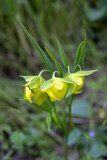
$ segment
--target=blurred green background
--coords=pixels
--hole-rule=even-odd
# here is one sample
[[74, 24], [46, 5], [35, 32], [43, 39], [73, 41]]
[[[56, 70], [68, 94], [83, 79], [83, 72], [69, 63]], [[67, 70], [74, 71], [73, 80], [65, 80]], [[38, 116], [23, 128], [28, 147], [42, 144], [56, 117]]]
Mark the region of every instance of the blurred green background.
[[[74, 121], [77, 129], [77, 133], [81, 147], [86, 154], [86, 160], [102, 159], [107, 160], [107, 120], [106, 122], [107, 114], [107, 0], [92, 0], [88, 1], [82, 0], [77, 1], [73, 0], [0, 0], [0, 159], [5, 160], [36, 160], [63, 160], [63, 155], [64, 149], [61, 138], [62, 134], [60, 130], [56, 132], [53, 128], [50, 133], [48, 132], [44, 121], [46, 114], [41, 112], [32, 106], [23, 101], [23, 87], [24, 81], [21, 80], [20, 75], [25, 75], [38, 74], [42, 68], [44, 69], [45, 67], [42, 62], [41, 58], [31, 43], [22, 30], [17, 18], [19, 17], [28, 30], [43, 49], [45, 45], [51, 50], [60, 61], [56, 39], [60, 41], [72, 66], [74, 59], [77, 47], [83, 39], [85, 29], [87, 36], [87, 43], [85, 63], [84, 69], [100, 69], [95, 75], [88, 77], [85, 84], [83, 95], [76, 96], [73, 106], [73, 111]], [[75, 138], [71, 130], [68, 143], [70, 154], [70, 160], [79, 160], [80, 158]], [[95, 133], [95, 137], [92, 138], [89, 133], [92, 129]], [[60, 114], [61, 107], [57, 107]]]

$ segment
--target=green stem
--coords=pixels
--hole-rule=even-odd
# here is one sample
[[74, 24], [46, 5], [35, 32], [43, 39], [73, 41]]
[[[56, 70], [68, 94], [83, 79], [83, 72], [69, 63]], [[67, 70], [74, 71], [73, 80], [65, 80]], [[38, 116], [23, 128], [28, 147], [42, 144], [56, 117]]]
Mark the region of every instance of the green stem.
[[69, 134], [71, 130], [72, 124], [71, 120], [72, 118], [71, 111], [72, 103], [74, 96], [75, 95], [72, 95], [70, 100], [70, 104], [67, 100], [66, 98], [65, 100], [69, 110], [68, 121], [68, 127], [66, 136], [65, 145], [65, 160], [68, 160], [68, 148], [67, 143]]
[[72, 103], [73, 101], [74, 95], [72, 95], [70, 101], [70, 103], [68, 103], [69, 111], [69, 117], [68, 122], [69, 120], [69, 124], [68, 135], [70, 131], [72, 126], [72, 115], [71, 114], [72, 110], [71, 112], [72, 107]]
[[[73, 130], [76, 140], [79, 150], [81, 157], [84, 157], [84, 155], [82, 155], [81, 149], [79, 144], [79, 140], [76, 133], [75, 128], [75, 126], [73, 122], [72, 115], [72, 111], [71, 113], [71, 117], [70, 118], [71, 122], [71, 126]], [[73, 94], [70, 101], [70, 105], [72, 108], [72, 104], [74, 96]]]
[[69, 110], [68, 124], [68, 128], [66, 136], [65, 149], [65, 160], [68, 160], [68, 148], [67, 143], [69, 134], [71, 130], [71, 128], [72, 128], [76, 139], [80, 154], [81, 154], [81, 157], [84, 157], [84, 155], [82, 155], [81, 149], [79, 145], [79, 141], [76, 133], [74, 124], [72, 118], [72, 104], [74, 96], [75, 95], [72, 95], [69, 103], [66, 98], [65, 100]]

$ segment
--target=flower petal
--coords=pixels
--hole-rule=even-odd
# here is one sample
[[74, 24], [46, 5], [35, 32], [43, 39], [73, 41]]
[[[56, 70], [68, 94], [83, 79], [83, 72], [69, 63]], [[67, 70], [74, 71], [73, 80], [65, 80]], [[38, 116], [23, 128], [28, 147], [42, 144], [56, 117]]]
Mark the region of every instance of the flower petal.
[[48, 91], [47, 90], [53, 86], [54, 82], [52, 78], [49, 80], [45, 81], [41, 87], [40, 86], [40, 90], [44, 93]]
[[25, 87], [24, 92], [24, 99], [26, 99], [31, 103], [32, 103], [31, 99], [33, 95], [32, 91], [27, 87]]
[[78, 91], [74, 91], [74, 94], [78, 94], [82, 92], [84, 90], [80, 90]]
[[59, 90], [62, 90], [64, 86], [64, 82], [60, 82], [62, 81], [57, 78], [54, 78], [54, 87]]
[[43, 93], [39, 90], [35, 90], [37, 91], [34, 91], [34, 93], [33, 97], [37, 104], [37, 105], [41, 105], [46, 99], [47, 98], [47, 94]]

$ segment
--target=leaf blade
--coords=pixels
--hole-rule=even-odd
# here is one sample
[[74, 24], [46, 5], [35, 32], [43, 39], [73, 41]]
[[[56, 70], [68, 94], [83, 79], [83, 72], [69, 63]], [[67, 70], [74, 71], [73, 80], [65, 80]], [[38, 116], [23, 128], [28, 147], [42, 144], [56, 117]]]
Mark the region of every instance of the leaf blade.
[[66, 69], [68, 69], [69, 63], [65, 54], [62, 46], [57, 39], [57, 42], [60, 54], [62, 61]]
[[46, 50], [49, 55], [55, 63], [58, 71], [59, 71], [59, 72], [62, 78], [63, 74], [63, 71], [61, 66], [58, 62], [56, 58], [55, 58], [50, 50], [46, 47], [45, 48]]
[[31, 35], [27, 30], [20, 20], [18, 19], [19, 22], [23, 30], [27, 36], [31, 41], [41, 56], [43, 60], [44, 63], [49, 70], [53, 73], [54, 69], [50, 61], [44, 52], [37, 43]]
[[81, 55], [79, 60], [79, 64], [81, 68], [82, 70], [83, 68], [85, 56], [85, 52], [86, 44], [86, 34], [85, 32], [84, 40], [81, 50]]
[[81, 49], [83, 44], [83, 40], [79, 45], [76, 52], [74, 63], [73, 72], [76, 72], [78, 70], [77, 65], [79, 64], [79, 60], [81, 56]]

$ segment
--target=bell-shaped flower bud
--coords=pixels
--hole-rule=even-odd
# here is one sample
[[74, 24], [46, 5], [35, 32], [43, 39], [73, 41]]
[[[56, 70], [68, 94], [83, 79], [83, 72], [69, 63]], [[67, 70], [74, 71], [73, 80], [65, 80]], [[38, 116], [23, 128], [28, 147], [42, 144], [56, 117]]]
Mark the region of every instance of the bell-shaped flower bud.
[[97, 71], [97, 70], [84, 71], [80, 70], [82, 71], [78, 71], [74, 73], [69, 74], [68, 73], [66, 77], [65, 75], [65, 78], [73, 81], [77, 83], [75, 84], [70, 84], [69, 82], [68, 92], [70, 93], [67, 93], [67, 97], [68, 96], [73, 93], [74, 94], [78, 94], [82, 92], [82, 89], [84, 84], [85, 76], [91, 75], [93, 73]]
[[33, 98], [37, 104], [37, 105], [41, 105], [46, 99], [47, 98], [47, 94], [42, 92], [41, 92], [40, 88], [43, 84], [45, 81], [44, 77], [43, 79], [40, 73], [38, 76], [23, 76], [23, 77], [27, 82], [25, 85], [24, 99], [27, 99], [31, 104], [32, 102], [31, 98], [33, 97]]
[[68, 88], [68, 84], [62, 80], [64, 79], [62, 78], [60, 78], [53, 76], [51, 79], [45, 82], [44, 83], [42, 87], [41, 86], [41, 90], [43, 93], [47, 93], [49, 96], [51, 101], [54, 101], [63, 99], [65, 96]]
[[28, 88], [30, 87], [25, 87], [24, 90], [24, 99], [26, 99], [31, 103], [32, 103], [31, 99], [33, 95], [32, 91], [30, 91], [32, 90]]

